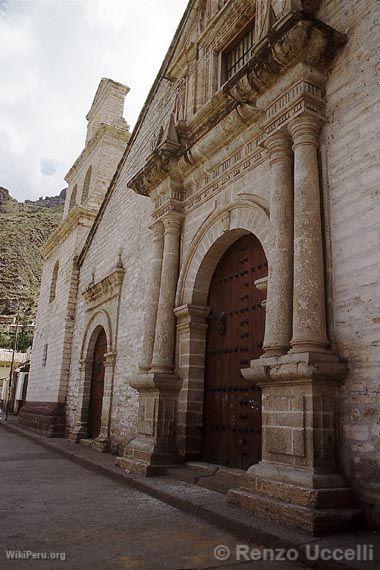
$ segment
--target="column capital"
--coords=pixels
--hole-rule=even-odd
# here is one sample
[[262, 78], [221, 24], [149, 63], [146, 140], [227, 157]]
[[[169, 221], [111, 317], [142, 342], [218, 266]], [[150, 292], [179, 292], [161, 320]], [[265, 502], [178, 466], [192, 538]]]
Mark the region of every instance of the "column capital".
[[316, 146], [317, 144], [319, 134], [322, 124], [322, 118], [307, 113], [303, 113], [291, 121], [287, 126], [289, 132], [293, 140], [293, 150], [299, 145], [303, 145], [307, 144]]
[[108, 352], [110, 353], [105, 353], [104, 358], [104, 366], [112, 366], [115, 364], [116, 358], [116, 352]]
[[187, 304], [175, 308], [174, 313], [177, 319], [177, 329], [180, 330], [185, 329], [191, 326], [202, 326], [207, 326], [206, 320], [212, 308], [205, 306], [200, 306]]
[[151, 229], [153, 233], [153, 240], [161, 239], [163, 238], [164, 230], [164, 226], [161, 220], [159, 220], [152, 222], [152, 223], [149, 227], [150, 231]]
[[292, 158], [292, 142], [289, 135], [286, 131], [280, 130], [271, 135], [265, 142], [264, 145], [267, 149], [269, 153], [270, 165], [280, 160], [290, 161]]
[[179, 234], [181, 230], [184, 217], [182, 213], [175, 211], [171, 211], [164, 215], [161, 219], [164, 227], [164, 234], [170, 233]]

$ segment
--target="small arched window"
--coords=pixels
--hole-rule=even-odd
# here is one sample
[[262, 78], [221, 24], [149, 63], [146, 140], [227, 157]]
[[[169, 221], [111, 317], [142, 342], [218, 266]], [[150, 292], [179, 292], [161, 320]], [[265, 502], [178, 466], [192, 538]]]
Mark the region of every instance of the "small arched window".
[[82, 205], [86, 200], [88, 196], [89, 192], [90, 185], [92, 172], [92, 166], [89, 166], [89, 167], [86, 174], [83, 186], [82, 196], [81, 203], [82, 201]]
[[69, 207], [69, 211], [76, 205], [77, 197], [77, 185], [75, 185], [72, 191], [70, 199]]
[[45, 367], [47, 362], [48, 350], [48, 344], [45, 344], [43, 350], [42, 362], [42, 366]]
[[59, 261], [57, 261], [54, 266], [51, 283], [50, 290], [49, 301], [50, 303], [55, 299], [56, 295], [56, 289], [58, 276], [59, 268]]

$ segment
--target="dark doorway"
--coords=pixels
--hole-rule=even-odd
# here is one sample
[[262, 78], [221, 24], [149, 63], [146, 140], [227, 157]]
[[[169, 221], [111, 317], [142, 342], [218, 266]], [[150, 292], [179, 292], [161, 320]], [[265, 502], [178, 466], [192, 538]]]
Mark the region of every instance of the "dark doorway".
[[254, 284], [255, 280], [265, 277], [268, 272], [266, 257], [260, 242], [254, 235], [250, 234], [239, 238], [226, 252], [219, 261], [211, 282], [208, 301], [208, 305], [211, 309], [207, 337], [205, 371], [204, 407], [203, 426], [203, 460], [237, 468], [246, 469], [261, 459], [261, 395], [260, 390], [244, 379], [239, 369], [249, 366], [250, 360], [260, 357], [264, 335], [265, 319], [265, 311], [261, 304], [264, 297]]
[[104, 374], [105, 370], [104, 365], [104, 356], [107, 351], [107, 344], [106, 335], [104, 329], [101, 329], [97, 338], [94, 349], [91, 380], [90, 396], [88, 414], [88, 434], [90, 438], [95, 438], [100, 434], [101, 424], [102, 405], [104, 389]]

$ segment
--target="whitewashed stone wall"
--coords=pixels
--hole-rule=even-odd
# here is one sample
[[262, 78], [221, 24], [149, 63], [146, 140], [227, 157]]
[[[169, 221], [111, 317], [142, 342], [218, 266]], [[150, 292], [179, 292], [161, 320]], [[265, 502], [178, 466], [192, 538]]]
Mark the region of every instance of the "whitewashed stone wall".
[[114, 270], [120, 252], [125, 272], [120, 302], [118, 329], [113, 316], [112, 325], [116, 357], [111, 417], [111, 430], [112, 448], [121, 450], [135, 433], [137, 406], [137, 396], [135, 390], [129, 387], [130, 380], [136, 372], [142, 341], [147, 288], [151, 251], [150, 247], [151, 241], [149, 226], [151, 205], [149, 199], [139, 196], [130, 190], [120, 181], [113, 193], [102, 218], [80, 271], [77, 306], [73, 342], [72, 364], [67, 402], [68, 429], [73, 427], [78, 410], [79, 372], [79, 361], [84, 335], [89, 318], [94, 312], [88, 313], [82, 293], [93, 278], [96, 283]]
[[[68, 306], [68, 299], [72, 283], [73, 259], [75, 253], [79, 253], [85, 236], [82, 230], [78, 236], [75, 231], [69, 235], [65, 243], [65, 248], [58, 249], [44, 264], [41, 280], [41, 287], [32, 352], [31, 364], [27, 395], [28, 401], [53, 402], [63, 402], [65, 397], [64, 389], [65, 383], [61, 384], [61, 376], [63, 372], [68, 372], [70, 363], [65, 357], [65, 344], [64, 340]], [[55, 299], [49, 303], [51, 281], [55, 262], [59, 260], [59, 268]], [[47, 363], [43, 366], [44, 351], [47, 344]]]
[[[380, 207], [379, 194], [380, 162], [380, 106], [378, 48], [378, 24], [380, 16], [380, 4], [372, 1], [339, 2], [330, 0], [322, 2], [318, 16], [332, 26], [348, 35], [348, 41], [334, 62], [326, 87], [327, 121], [322, 133], [321, 156], [325, 205], [330, 233], [329, 253], [332, 266], [329, 283], [330, 315], [330, 327], [340, 355], [348, 360], [349, 373], [341, 390], [340, 431], [340, 454], [346, 474], [356, 481], [362, 499], [368, 503], [379, 502], [380, 458], [380, 369], [379, 346], [380, 331], [378, 286], [380, 273], [379, 254]], [[374, 515], [380, 521], [380, 507]]]

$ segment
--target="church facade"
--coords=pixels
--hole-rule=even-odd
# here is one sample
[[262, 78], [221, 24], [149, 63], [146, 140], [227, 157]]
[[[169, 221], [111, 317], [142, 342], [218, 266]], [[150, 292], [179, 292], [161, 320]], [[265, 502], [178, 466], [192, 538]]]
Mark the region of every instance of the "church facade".
[[380, 521], [379, 470], [380, 432], [378, 350], [379, 327], [375, 293], [379, 274], [377, 187], [379, 148], [376, 79], [376, 2], [341, 3], [335, 0], [191, 0], [131, 135], [121, 113], [128, 87], [102, 79], [89, 114], [86, 147], [67, 175], [68, 189], [63, 221], [44, 248], [45, 261], [29, 381], [28, 400], [20, 415], [21, 424], [52, 436], [63, 436], [118, 455], [118, 464], [127, 471], [153, 476], [176, 464], [196, 460], [237, 470], [236, 484], [229, 492], [229, 500], [258, 516], [318, 534], [365, 516], [375, 527]]

